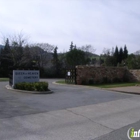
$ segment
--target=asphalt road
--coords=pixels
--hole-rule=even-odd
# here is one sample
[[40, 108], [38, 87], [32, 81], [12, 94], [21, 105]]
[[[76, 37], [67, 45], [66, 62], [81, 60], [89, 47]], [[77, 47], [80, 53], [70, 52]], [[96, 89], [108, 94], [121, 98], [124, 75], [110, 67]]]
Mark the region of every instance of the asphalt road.
[[31, 114], [46, 112], [55, 110], [59, 110], [69, 108], [88, 105], [95, 104], [112, 101], [115, 100], [127, 98], [131, 98], [131, 96], [126, 94], [119, 94], [115, 92], [112, 92], [90, 88], [79, 86], [59, 85], [55, 85], [51, 83], [56, 80], [51, 79], [53, 80], [46, 80], [49, 81], [49, 87], [53, 92], [53, 94], [45, 94], [43, 95], [24, 93], [15, 92], [10, 90], [5, 89], [5, 85], [9, 83], [7, 82], [0, 82], [0, 118], [7, 118], [16, 116], [20, 116], [24, 115]]
[[51, 83], [56, 80], [49, 80], [49, 88], [54, 92], [51, 94], [34, 94], [18, 92], [13, 91], [5, 89], [6, 82], [0, 82], [0, 140], [64, 140], [91, 140], [95, 139], [100, 140], [104, 139], [107, 140], [115, 140], [127, 139], [127, 130], [131, 127], [135, 127], [139, 130], [140, 118], [140, 97], [137, 95], [133, 95], [115, 92], [97, 89], [82, 86], [62, 85], [56, 85]]

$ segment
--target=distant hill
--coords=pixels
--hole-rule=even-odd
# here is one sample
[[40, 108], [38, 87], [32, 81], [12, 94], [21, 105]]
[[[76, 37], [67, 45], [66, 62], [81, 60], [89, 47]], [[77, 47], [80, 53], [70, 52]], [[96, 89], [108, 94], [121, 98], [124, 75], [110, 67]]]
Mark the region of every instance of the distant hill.
[[136, 55], [140, 55], [140, 50], [139, 50], [134, 53]]
[[4, 47], [3, 45], [0, 45], [0, 49]]
[[90, 57], [92, 58], [96, 57], [94, 58], [99, 57], [99, 55], [88, 52], [85, 53]]
[[[95, 54], [88, 52], [85, 53], [90, 57], [99, 57], [99, 55], [97, 54]], [[58, 53], [59, 56], [67, 54], [65, 53]]]

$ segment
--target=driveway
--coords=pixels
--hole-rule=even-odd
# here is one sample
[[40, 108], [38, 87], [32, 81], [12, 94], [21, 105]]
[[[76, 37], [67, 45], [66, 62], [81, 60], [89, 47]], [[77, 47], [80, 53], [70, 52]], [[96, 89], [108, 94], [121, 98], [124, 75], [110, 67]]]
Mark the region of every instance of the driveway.
[[[9, 83], [5, 82], [0, 82], [0, 140], [47, 140], [79, 140], [84, 140], [86, 139], [91, 140], [95, 138], [102, 138], [105, 134], [106, 138], [110, 132], [119, 133], [114, 131], [121, 129], [123, 127], [139, 121], [140, 111], [140, 103], [139, 101], [140, 97], [137, 95], [132, 95], [110, 91], [103, 90], [81, 86], [65, 85], [61, 85], [51, 84], [56, 79], [46, 79], [49, 83], [49, 87], [53, 92], [53, 94], [36, 94], [22, 93], [14, 91], [8, 90], [4, 86]], [[44, 78], [43, 81], [47, 81]], [[125, 136], [126, 138], [126, 132]]]
[[53, 94], [46, 94], [42, 95], [25, 93], [21, 93], [5, 89], [6, 82], [1, 82], [0, 85], [0, 112], [0, 118], [4, 118], [18, 116], [29, 114], [39, 113], [51, 111], [55, 110], [59, 110], [69, 108], [88, 105], [95, 104], [112, 101], [115, 100], [127, 98], [131, 98], [131, 96], [129, 95], [118, 93], [95, 89], [93, 88], [89, 88], [81, 86], [57, 85], [52, 84], [53, 80], [49, 79], [49, 87], [53, 92]]

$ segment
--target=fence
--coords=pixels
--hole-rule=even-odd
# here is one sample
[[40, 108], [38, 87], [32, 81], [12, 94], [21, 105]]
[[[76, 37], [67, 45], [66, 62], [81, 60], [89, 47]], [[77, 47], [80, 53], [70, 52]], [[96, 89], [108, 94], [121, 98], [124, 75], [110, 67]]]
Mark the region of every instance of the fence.
[[66, 68], [66, 71], [65, 82], [69, 84], [76, 84], [76, 68], [74, 67], [69, 67], [71, 68]]

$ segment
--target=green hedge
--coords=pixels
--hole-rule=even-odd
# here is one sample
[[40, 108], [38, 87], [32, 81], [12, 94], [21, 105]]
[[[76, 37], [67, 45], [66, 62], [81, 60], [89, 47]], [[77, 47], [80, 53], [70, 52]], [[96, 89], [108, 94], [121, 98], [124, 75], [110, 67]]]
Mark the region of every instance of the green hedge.
[[17, 89], [23, 90], [34, 91], [48, 91], [48, 83], [46, 82], [41, 82], [29, 83], [23, 82], [25, 83], [19, 83], [15, 84], [14, 88]]

